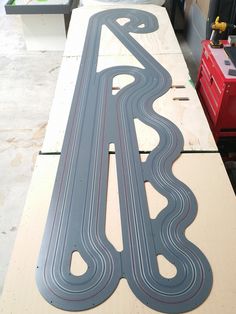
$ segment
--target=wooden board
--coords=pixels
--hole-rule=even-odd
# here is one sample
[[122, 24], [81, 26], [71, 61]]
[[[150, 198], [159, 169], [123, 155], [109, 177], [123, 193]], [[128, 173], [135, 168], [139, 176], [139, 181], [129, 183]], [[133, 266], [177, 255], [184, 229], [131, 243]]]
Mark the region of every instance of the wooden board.
[[[81, 6], [89, 6], [106, 5], [112, 5], [112, 4], [116, 5], [117, 3], [117, 1], [113, 0], [112, 1], [108, 0], [81, 0], [80, 3]], [[145, 1], [139, 0], [135, 0], [134, 3], [141, 4], [144, 2], [144, 3], [148, 4], [148, 3], [157, 5], [162, 6], [165, 2], [165, 0], [143, 0]], [[126, 2], [128, 2], [127, 0]]]
[[[175, 35], [165, 8], [154, 5], [131, 5], [122, 4], [122, 5], [102, 6], [81, 7], [73, 10], [70, 26], [68, 33], [64, 56], [81, 56], [83, 49], [84, 42], [87, 30], [87, 27], [89, 19], [92, 15], [100, 11], [117, 8], [133, 8], [147, 11], [153, 14], [157, 17], [159, 24], [159, 28], [157, 31], [147, 34], [131, 34], [135, 39], [153, 55], [167, 53], [181, 53], [181, 50]], [[132, 55], [114, 36], [109, 30], [104, 27], [104, 31], [102, 37], [99, 54], [104, 56], [111, 55]]]
[[[42, 5], [43, 4], [38, 2], [40, 1], [35, 0], [31, 0], [29, 3], [29, 0], [15, 0], [14, 5], [30, 5], [28, 6], [36, 5], [40, 5], [40, 4]], [[48, 1], [44, 1], [43, 5], [67, 5], [69, 2], [69, 0], [46, 0]]]
[[[154, 55], [155, 59], [163, 65], [170, 73], [172, 77], [172, 88], [162, 97], [154, 102], [154, 108], [156, 112], [169, 119], [179, 127], [184, 137], [185, 142], [184, 146], [184, 150], [190, 151], [194, 150], [199, 151], [218, 151], [201, 105], [195, 90], [190, 80], [187, 67], [182, 54], [175, 54], [174, 59], [171, 54], [161, 54], [159, 55]], [[52, 106], [45, 138], [42, 151], [44, 153], [60, 152], [62, 145], [70, 108], [80, 64], [80, 57], [64, 57], [62, 63], [56, 89], [54, 100]], [[158, 137], [155, 131], [142, 124], [136, 123], [137, 129], [140, 151], [150, 151], [155, 147], [158, 142]], [[132, 56], [100, 56], [98, 62], [98, 71], [112, 66], [121, 65], [128, 65], [139, 66], [138, 61]], [[126, 77], [122, 76], [113, 85], [122, 89], [128, 82]]]
[[[175, 175], [189, 186], [197, 197], [199, 209], [196, 219], [186, 232], [187, 237], [201, 249], [207, 257], [213, 270], [214, 282], [212, 291], [206, 302], [190, 313], [199, 314], [213, 313], [218, 314], [229, 314], [236, 313], [235, 297], [236, 293], [236, 249], [236, 200], [220, 157], [216, 152], [212, 154], [182, 154], [173, 167]], [[52, 190], [59, 158], [58, 156], [39, 156], [37, 162], [30, 188], [12, 256], [0, 304], [0, 314], [21, 314], [25, 313], [39, 314], [72, 313], [59, 310], [47, 303], [38, 292], [35, 282], [35, 269]], [[103, 304], [93, 309], [82, 312], [101, 314], [107, 313], [118, 314], [143, 313], [141, 314], [157, 313], [144, 305], [134, 297], [127, 284], [126, 280], [121, 280], [117, 289], [111, 297]], [[107, 219], [108, 229], [113, 232], [107, 232], [109, 240], [117, 245], [121, 245], [118, 220], [119, 211], [115, 169], [115, 156], [111, 154], [111, 171], [109, 176], [108, 201], [109, 214]], [[159, 211], [166, 201], [154, 190], [147, 186], [147, 197], [153, 214]], [[160, 267], [163, 273], [168, 273], [169, 267], [162, 261]]]

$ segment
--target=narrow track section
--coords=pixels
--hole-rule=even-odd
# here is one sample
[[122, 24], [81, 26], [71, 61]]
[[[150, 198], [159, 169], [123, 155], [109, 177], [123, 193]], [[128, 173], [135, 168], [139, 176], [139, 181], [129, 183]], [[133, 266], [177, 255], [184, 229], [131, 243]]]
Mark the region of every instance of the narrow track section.
[[[172, 164], [178, 158], [183, 147], [183, 138], [179, 130], [173, 123], [154, 112], [152, 105], [154, 100], [166, 93], [171, 86], [171, 76], [163, 67], [134, 40], [130, 33], [146, 33], [158, 30], [158, 22], [155, 16], [144, 11], [132, 9], [113, 9], [98, 13], [90, 18], [79, 72], [71, 108], [43, 240], [36, 272], [37, 285], [41, 293], [48, 302], [61, 309], [72, 311], [79, 311], [91, 308], [103, 302], [113, 293], [122, 277], [126, 278], [130, 287], [137, 298], [152, 309], [168, 313], [179, 313], [192, 310], [202, 303], [209, 295], [212, 285], [212, 273], [209, 263], [201, 251], [184, 237], [185, 230], [193, 221], [197, 213], [197, 203], [192, 191], [172, 174]], [[118, 252], [108, 240], [105, 233], [107, 192], [109, 159], [109, 146], [113, 142], [115, 146], [123, 241], [123, 252]], [[102, 27], [104, 24], [137, 59], [144, 67], [118, 66], [97, 72], [98, 53]], [[135, 117], [156, 130], [160, 138], [159, 144], [149, 155], [145, 162], [141, 162], [134, 123]], [[154, 220], [150, 219], [145, 185], [147, 181], [168, 200], [168, 205]], [[70, 269], [72, 253], [78, 251], [88, 266], [87, 272], [80, 276], [71, 275]], [[160, 273], [157, 261], [159, 253], [177, 268], [177, 275], [170, 279], [164, 278]], [[128, 74], [134, 76], [134, 81], [119, 91], [116, 95], [112, 95], [112, 84], [114, 76]], [[123, 26], [118, 23], [119, 18], [127, 18], [128, 22]]]

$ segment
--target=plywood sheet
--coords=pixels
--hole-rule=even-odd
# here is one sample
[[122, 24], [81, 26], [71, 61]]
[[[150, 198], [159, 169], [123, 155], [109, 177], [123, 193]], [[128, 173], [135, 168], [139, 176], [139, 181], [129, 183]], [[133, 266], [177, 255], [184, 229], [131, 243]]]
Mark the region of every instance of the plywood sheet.
[[[174, 58], [169, 54], [154, 55], [154, 58], [164, 66], [170, 73], [172, 77], [172, 88], [162, 97], [154, 103], [154, 108], [156, 112], [169, 119], [178, 126], [183, 134], [185, 142], [184, 146], [184, 150], [211, 151], [217, 150], [216, 146], [201, 105], [195, 90], [190, 80], [187, 67], [182, 54], [176, 54]], [[51, 110], [46, 134], [42, 150], [43, 153], [60, 152], [63, 141], [69, 113], [80, 63], [80, 57], [64, 57], [63, 60], [57, 84], [55, 95]], [[140, 124], [137, 124], [139, 147], [140, 151], [150, 151], [156, 146], [158, 138], [157, 134], [151, 129]], [[101, 56], [98, 61], [98, 67], [97, 71], [101, 71], [102, 69], [118, 65], [128, 65], [139, 66], [138, 61], [132, 56]], [[113, 86], [121, 88], [126, 85], [126, 77], [121, 77]]]
[[[236, 252], [235, 248], [236, 238], [236, 200], [220, 157], [216, 152], [212, 154], [182, 154], [173, 166], [174, 174], [189, 186], [196, 195], [199, 209], [196, 219], [186, 232], [187, 237], [201, 249], [207, 257], [212, 267], [214, 279], [212, 292], [205, 303], [190, 313], [203, 314], [209, 313], [220, 314], [231, 314], [236, 312], [235, 296], [236, 292]], [[59, 310], [47, 303], [38, 292], [35, 282], [35, 269], [52, 190], [59, 158], [58, 156], [39, 156], [37, 162], [18, 233], [9, 268], [0, 304], [0, 314], [32, 313], [36, 314], [71, 313]], [[115, 314], [132, 313], [159, 313], [148, 308], [135, 298], [128, 286], [126, 280], [122, 280], [115, 292], [106, 302], [99, 306], [82, 313], [111, 313]], [[119, 206], [117, 201], [116, 175], [114, 170], [115, 156], [111, 154], [111, 172], [109, 178], [109, 186], [108, 207], [112, 208], [113, 214], [108, 215], [108, 225], [112, 228], [113, 238], [109, 236], [110, 241], [119, 245], [121, 240], [118, 229], [117, 219], [114, 219], [119, 211]], [[147, 187], [148, 200], [152, 210], [156, 210], [157, 200], [161, 201], [159, 206], [164, 206], [165, 202], [156, 191]], [[168, 271], [164, 264], [164, 271]]]
[[[135, 39], [152, 54], [169, 53], [181, 53], [180, 48], [169, 19], [166, 9], [155, 5], [128, 5], [124, 4], [122, 5], [102, 6], [81, 7], [73, 10], [72, 16], [68, 33], [64, 56], [81, 56], [82, 54], [85, 37], [86, 35], [89, 18], [96, 13], [100, 11], [117, 8], [132, 8], [144, 10], [153, 14], [157, 17], [159, 24], [159, 28], [157, 31], [147, 34], [131, 34]], [[104, 27], [102, 37], [99, 53], [101, 55], [132, 55], [114, 36], [109, 30]]]
[[[80, 3], [83, 6], [89, 6], [106, 5], [116, 5], [117, 3], [117, 1], [101, 0], [81, 0]], [[147, 3], [151, 3], [153, 4], [162, 6], [165, 2], [165, 0], [135, 0], [134, 3], [140, 4], [144, 3], [149, 4]], [[129, 1], [124, 1], [124, 3], [127, 2]]]

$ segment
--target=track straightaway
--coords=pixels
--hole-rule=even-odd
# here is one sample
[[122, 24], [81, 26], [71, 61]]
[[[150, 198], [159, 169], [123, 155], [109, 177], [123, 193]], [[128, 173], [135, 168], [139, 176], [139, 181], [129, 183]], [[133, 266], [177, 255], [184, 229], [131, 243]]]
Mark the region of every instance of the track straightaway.
[[[154, 112], [152, 105], [154, 100], [166, 93], [171, 86], [171, 76], [129, 33], [150, 33], [158, 29], [158, 22], [155, 16], [145, 11], [132, 9], [113, 9], [97, 13], [90, 18], [83, 53], [62, 150], [36, 273], [37, 284], [41, 293], [48, 302], [61, 309], [72, 311], [79, 311], [91, 308], [103, 302], [113, 293], [122, 277], [126, 278], [130, 287], [137, 298], [152, 309], [168, 313], [179, 313], [192, 310], [202, 303], [209, 295], [212, 285], [212, 273], [209, 263], [201, 251], [184, 236], [185, 230], [193, 221], [197, 213], [197, 203], [192, 191], [172, 174], [172, 164], [179, 156], [183, 147], [183, 138], [179, 130], [173, 123]], [[123, 242], [124, 247], [122, 252], [117, 252], [106, 236], [105, 229], [109, 154], [108, 150], [110, 142], [115, 144]], [[143, 68], [128, 66], [116, 66], [97, 72], [98, 52], [103, 24], [110, 30], [135, 57], [142, 64]], [[158, 132], [160, 140], [158, 145], [149, 155], [145, 162], [141, 162], [135, 129], [134, 119], [138, 119]], [[147, 181], [168, 200], [168, 205], [154, 220], [150, 220], [145, 185]], [[176, 276], [170, 279], [165, 278], [160, 274], [156, 258], [158, 254], [162, 255], [177, 268]], [[78, 251], [89, 267], [82, 276], [75, 276], [70, 273], [72, 253]], [[116, 95], [112, 95], [112, 84], [114, 76], [128, 74], [134, 76], [134, 81], [119, 91]], [[117, 21], [121, 18], [128, 18], [127, 23], [122, 26]]]

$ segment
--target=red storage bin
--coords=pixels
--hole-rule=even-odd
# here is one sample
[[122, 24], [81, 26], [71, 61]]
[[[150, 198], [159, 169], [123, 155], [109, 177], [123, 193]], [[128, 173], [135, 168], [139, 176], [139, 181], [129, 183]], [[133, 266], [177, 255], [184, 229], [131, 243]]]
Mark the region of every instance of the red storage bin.
[[[211, 48], [208, 40], [202, 42], [203, 49], [196, 87], [196, 89], [202, 104], [210, 126], [216, 141], [218, 141], [220, 137], [236, 137], [236, 77], [228, 74], [229, 69], [236, 69], [224, 50], [223, 48], [217, 49]], [[230, 62], [229, 66], [225, 64], [226, 60]], [[227, 41], [224, 41], [224, 45], [229, 45]]]

